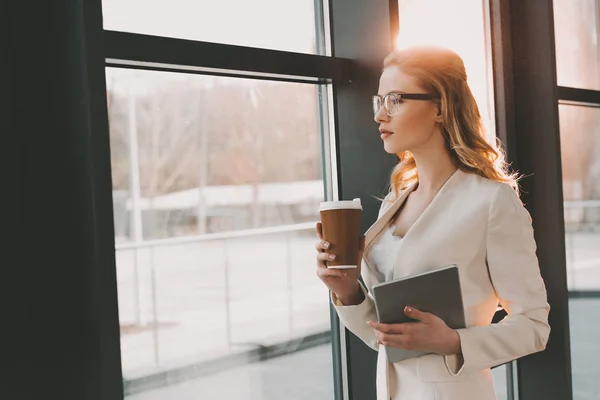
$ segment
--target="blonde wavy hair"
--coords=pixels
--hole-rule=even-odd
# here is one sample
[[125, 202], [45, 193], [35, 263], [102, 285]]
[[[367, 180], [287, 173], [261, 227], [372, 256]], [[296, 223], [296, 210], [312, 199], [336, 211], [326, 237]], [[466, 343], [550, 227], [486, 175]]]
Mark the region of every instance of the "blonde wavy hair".
[[[467, 76], [463, 61], [459, 55], [452, 51], [444, 48], [422, 46], [393, 51], [384, 59], [383, 68], [398, 67], [405, 73], [419, 80], [424, 90], [438, 94], [440, 98], [433, 100], [441, 110], [442, 122], [442, 133], [454, 164], [459, 169], [479, 175], [485, 178], [509, 184], [518, 193], [518, 174], [509, 172], [504, 153], [498, 139], [492, 145], [486, 141], [486, 134], [478, 106], [467, 82]], [[397, 198], [402, 190], [419, 179], [414, 156], [408, 150], [397, 154], [399, 161], [392, 171], [390, 181], [390, 191], [394, 192], [393, 199]]]

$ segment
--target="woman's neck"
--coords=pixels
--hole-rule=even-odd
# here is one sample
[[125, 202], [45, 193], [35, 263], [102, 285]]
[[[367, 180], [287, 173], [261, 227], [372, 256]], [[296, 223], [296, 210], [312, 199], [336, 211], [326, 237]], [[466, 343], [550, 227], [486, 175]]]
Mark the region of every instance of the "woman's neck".
[[417, 166], [418, 176], [418, 186], [415, 191], [420, 192], [425, 195], [435, 195], [444, 184], [457, 169], [452, 160], [449, 151], [445, 149], [433, 150], [419, 154], [413, 154]]

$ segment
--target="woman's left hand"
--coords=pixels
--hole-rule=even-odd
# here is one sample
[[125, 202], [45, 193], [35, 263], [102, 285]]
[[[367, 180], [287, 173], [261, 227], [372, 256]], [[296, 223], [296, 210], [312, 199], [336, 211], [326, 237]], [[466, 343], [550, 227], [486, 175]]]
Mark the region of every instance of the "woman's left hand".
[[396, 347], [408, 350], [418, 350], [436, 353], [444, 355], [452, 355], [461, 353], [460, 337], [457, 332], [446, 325], [444, 321], [435, 315], [430, 313], [420, 311], [410, 307], [405, 307], [404, 311], [406, 315], [418, 321], [396, 324], [385, 324], [374, 321], [368, 321], [368, 323], [375, 331], [379, 344], [389, 347]]

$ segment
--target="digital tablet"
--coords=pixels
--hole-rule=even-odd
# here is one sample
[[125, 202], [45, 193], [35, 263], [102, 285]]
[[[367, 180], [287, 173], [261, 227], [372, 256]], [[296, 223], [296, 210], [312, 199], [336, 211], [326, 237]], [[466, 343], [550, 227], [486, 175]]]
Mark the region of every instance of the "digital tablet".
[[[372, 289], [378, 321], [382, 323], [396, 323], [415, 322], [404, 314], [404, 306], [411, 306], [418, 310], [435, 314], [443, 320], [450, 328], [455, 329], [465, 328], [465, 319], [458, 268], [457, 265], [451, 265], [419, 274], [393, 280], [374, 285]], [[396, 362], [427, 354], [427, 352], [406, 350], [399, 348], [386, 347], [385, 351], [389, 362]]]

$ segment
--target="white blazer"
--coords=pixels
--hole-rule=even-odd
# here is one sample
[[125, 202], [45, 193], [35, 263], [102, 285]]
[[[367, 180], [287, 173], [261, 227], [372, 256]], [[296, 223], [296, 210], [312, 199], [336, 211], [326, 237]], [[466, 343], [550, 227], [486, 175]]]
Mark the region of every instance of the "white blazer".
[[[496, 396], [490, 368], [529, 354], [544, 350], [549, 336], [548, 314], [550, 309], [544, 283], [540, 275], [530, 215], [523, 206], [517, 195], [509, 185], [490, 180], [458, 169], [440, 190], [431, 203], [408, 231], [401, 242], [394, 270], [395, 279], [453, 264], [458, 264], [467, 329], [458, 329], [464, 362], [457, 356], [433, 354], [388, 364], [383, 346], [377, 344], [374, 330], [367, 325], [368, 320], [377, 320], [372, 296], [361, 286], [366, 299], [359, 305], [344, 307], [332, 293], [332, 301], [342, 324], [378, 353], [377, 372], [377, 400], [495, 400]], [[365, 249], [371, 244], [374, 238], [387, 224], [416, 185], [414, 184], [402, 192], [397, 200], [391, 204], [382, 203], [377, 221], [366, 232]], [[379, 282], [369, 259], [363, 257], [361, 274], [368, 288]], [[508, 314], [498, 325], [491, 323], [499, 302]]]

